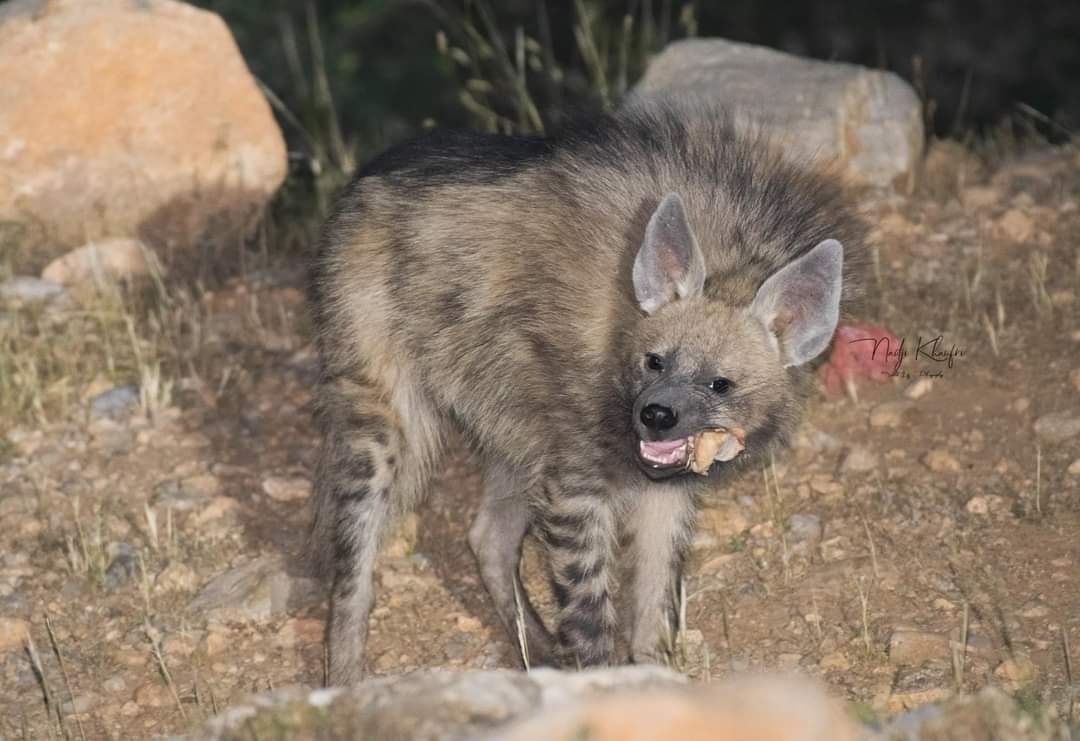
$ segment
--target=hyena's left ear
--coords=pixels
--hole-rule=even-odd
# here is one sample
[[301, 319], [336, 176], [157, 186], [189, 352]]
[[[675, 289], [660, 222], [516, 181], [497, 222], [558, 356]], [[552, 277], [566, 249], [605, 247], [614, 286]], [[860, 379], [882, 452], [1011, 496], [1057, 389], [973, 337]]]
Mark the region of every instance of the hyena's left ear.
[[705, 278], [705, 261], [689, 224], [681, 198], [675, 193], [669, 193], [661, 202], [649, 220], [644, 239], [634, 262], [632, 276], [636, 299], [641, 308], [648, 314], [652, 314], [673, 300], [691, 298], [701, 294]]
[[821, 242], [806, 254], [777, 271], [761, 285], [751, 305], [751, 311], [776, 337], [785, 367], [801, 365], [811, 360], [827, 348], [838, 321], [842, 279], [843, 251], [842, 244], [833, 238]]

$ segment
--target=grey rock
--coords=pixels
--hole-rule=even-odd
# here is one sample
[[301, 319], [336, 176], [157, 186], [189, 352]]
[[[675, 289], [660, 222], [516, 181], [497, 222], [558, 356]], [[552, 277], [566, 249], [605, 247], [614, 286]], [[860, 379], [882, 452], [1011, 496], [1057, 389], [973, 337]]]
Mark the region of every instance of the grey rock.
[[101, 393], [94, 397], [90, 402], [90, 415], [92, 419], [107, 418], [117, 419], [129, 415], [138, 405], [140, 400], [138, 387], [133, 386], [120, 386]]
[[1080, 414], [1075, 410], [1067, 410], [1048, 413], [1038, 418], [1034, 425], [1034, 430], [1037, 436], [1044, 442], [1055, 443], [1064, 441], [1080, 435]]
[[58, 283], [29, 276], [17, 276], [6, 281], [0, 283], [0, 300], [10, 302], [22, 304], [45, 303], [52, 301], [64, 293], [64, 287]]
[[913, 88], [896, 74], [849, 64], [806, 59], [764, 47], [717, 39], [690, 39], [672, 43], [651, 62], [644, 77], [634, 89], [631, 98], [660, 95], [684, 96], [721, 103], [774, 131], [784, 149], [804, 158], [837, 158], [856, 182], [883, 187], [912, 176], [923, 152], [924, 141], [922, 106]]
[[793, 514], [788, 521], [789, 545], [794, 553], [805, 557], [810, 555], [821, 541], [823, 530], [821, 519], [815, 515]]
[[613, 690], [680, 686], [686, 682], [682, 676], [661, 667], [637, 666], [569, 672], [541, 668], [528, 673], [504, 670], [461, 672], [438, 670], [370, 679], [352, 688], [333, 688], [310, 691], [296, 688], [278, 690], [229, 709], [186, 738], [191, 739], [221, 740], [263, 737], [262, 729], [277, 736], [306, 735], [322, 738], [356, 738], [425, 740], [474, 738], [529, 713], [591, 694]]
[[139, 568], [139, 552], [128, 543], [118, 542], [109, 545], [109, 553], [111, 558], [104, 575], [104, 585], [107, 590], [114, 590], [124, 585], [137, 575]]
[[311, 603], [318, 599], [320, 588], [314, 580], [288, 573], [284, 558], [277, 556], [261, 556], [222, 573], [210, 581], [189, 604], [188, 610], [203, 617], [209, 622], [245, 622], [265, 620]]

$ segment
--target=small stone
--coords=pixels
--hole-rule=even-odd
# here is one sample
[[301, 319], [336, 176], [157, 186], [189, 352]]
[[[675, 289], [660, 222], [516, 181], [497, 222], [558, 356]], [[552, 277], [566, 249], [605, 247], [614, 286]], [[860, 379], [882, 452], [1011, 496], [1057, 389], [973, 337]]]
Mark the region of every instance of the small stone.
[[155, 585], [160, 592], [171, 592], [175, 591], [186, 592], [194, 591], [199, 586], [200, 580], [195, 571], [189, 565], [173, 560], [157, 577]]
[[114, 590], [124, 585], [138, 574], [139, 566], [139, 553], [136, 548], [127, 543], [121, 542], [109, 544], [108, 551], [111, 559], [104, 574], [104, 585], [107, 590]]
[[841, 466], [841, 470], [854, 473], [862, 473], [874, 470], [878, 467], [878, 455], [865, 446], [858, 445], [851, 448], [845, 457]]
[[1001, 199], [1001, 195], [998, 189], [990, 186], [971, 186], [963, 188], [960, 195], [961, 201], [965, 207], [976, 209], [981, 209], [986, 208], [995, 204]]
[[[207, 634], [204, 640], [205, 650], [207, 656], [214, 656], [222, 654], [233, 643], [233, 638], [227, 633], [220, 631], [211, 629]], [[218, 626], [211, 625], [211, 628]]]
[[480, 620], [474, 617], [466, 615], [459, 615], [456, 619], [456, 626], [459, 631], [470, 633], [476, 633], [481, 631], [483, 626]]
[[302, 604], [322, 592], [312, 579], [289, 575], [282, 557], [264, 556], [248, 561], [217, 576], [207, 583], [189, 605], [189, 610], [212, 622], [246, 622], [264, 620], [283, 613], [291, 603]]
[[827, 562], [833, 562], [840, 561], [846, 558], [849, 546], [849, 540], [844, 536], [835, 536], [822, 542], [820, 548], [823, 560]]
[[1004, 661], [995, 668], [994, 676], [1003, 681], [1009, 690], [1017, 691], [1032, 683], [1038, 677], [1038, 669], [1028, 656], [1017, 655]]
[[325, 632], [325, 624], [322, 620], [307, 618], [290, 618], [282, 626], [275, 637], [275, 644], [280, 647], [289, 648], [300, 644], [309, 645], [318, 644], [323, 640]]
[[173, 702], [172, 698], [169, 691], [165, 685], [157, 682], [151, 682], [142, 685], [135, 691], [134, 700], [141, 707], [160, 708], [170, 706]]
[[923, 377], [913, 382], [905, 389], [904, 394], [908, 399], [915, 400], [920, 399], [932, 390], [933, 386], [933, 378]]
[[837, 651], [824, 655], [819, 662], [819, 667], [825, 671], [832, 671], [843, 672], [849, 670], [851, 665], [850, 662], [844, 653]]
[[268, 496], [277, 501], [297, 501], [304, 500], [310, 497], [312, 493], [312, 486], [310, 481], [303, 477], [284, 477], [272, 476], [262, 481], [262, 489]]
[[76, 714], [83, 714], [88, 712], [98, 705], [100, 701], [100, 697], [90, 692], [77, 695], [70, 700], [61, 703], [61, 710], [65, 715]]
[[937, 473], [958, 473], [961, 469], [961, 465], [957, 459], [948, 452], [940, 449], [934, 449], [925, 454], [922, 459], [922, 463], [929, 469]]
[[788, 519], [789, 545], [794, 553], [806, 557], [816, 548], [822, 537], [823, 527], [820, 519], [817, 515], [795, 514]]
[[901, 628], [894, 630], [889, 641], [889, 658], [892, 663], [898, 665], [910, 665], [917, 666], [931, 660], [948, 659], [951, 655], [949, 636], [944, 634], [912, 629]]
[[58, 283], [44, 280], [30, 276], [17, 276], [0, 283], [0, 301], [21, 304], [45, 303], [55, 299], [64, 293], [64, 287]]
[[103, 418], [120, 419], [129, 415], [137, 408], [140, 402], [139, 390], [131, 385], [113, 388], [98, 394], [90, 402], [90, 419], [99, 419]]
[[1071, 410], [1065, 411], [1052, 412], [1039, 417], [1034, 424], [1034, 430], [1037, 436], [1046, 442], [1055, 443], [1067, 440], [1080, 434], [1080, 413]]
[[1080, 367], [1071, 371], [1070, 376], [1070, 382], [1075, 390], [1080, 393]]
[[1080, 476], [1080, 457], [1071, 463], [1066, 470], [1069, 475], [1074, 476]]
[[966, 511], [971, 514], [981, 515], [996, 514], [994, 515], [1008, 514], [1010, 510], [1009, 501], [1004, 497], [997, 495], [976, 495], [969, 500], [965, 506]]
[[1011, 208], [994, 223], [992, 231], [999, 239], [1004, 239], [1015, 242], [1027, 242], [1034, 238], [1035, 232], [1035, 226], [1033, 220], [1025, 213], [1019, 209]]
[[197, 638], [189, 634], [188, 635], [178, 633], [168, 635], [161, 643], [161, 649], [166, 656], [186, 658], [193, 654], [197, 644]]
[[212, 499], [194, 518], [194, 523], [198, 526], [202, 526], [220, 521], [227, 516], [237, 511], [240, 507], [239, 502], [230, 497], [219, 496]]
[[1024, 608], [1021, 613], [1022, 616], [1029, 619], [1047, 618], [1051, 613], [1050, 608], [1044, 604], [1037, 603], [1033, 603]]
[[131, 717], [139, 714], [140, 710], [139, 705], [133, 701], [129, 701], [124, 703], [120, 710], [121, 715], [127, 717]]
[[809, 483], [810, 487], [813, 491], [823, 495], [834, 495], [843, 494], [844, 490], [843, 484], [828, 476], [818, 475], [811, 478]]
[[907, 411], [913, 407], [909, 401], [892, 401], [880, 404], [876, 406], [870, 411], [869, 422], [872, 427], [881, 427], [892, 428], [899, 427], [903, 421], [904, 416]]
[[23, 650], [29, 635], [29, 623], [21, 619], [0, 617], [0, 653]]
[[944, 701], [952, 696], [953, 690], [947, 687], [930, 687], [918, 689], [897, 691], [892, 693], [887, 700], [886, 711], [893, 714]]
[[127, 688], [127, 683], [121, 675], [114, 675], [102, 683], [102, 688], [106, 691], [112, 693], [119, 693], [125, 691]]
[[724, 539], [741, 534], [749, 528], [749, 522], [742, 510], [737, 504], [731, 501], [722, 501], [699, 511], [699, 529], [718, 538]]
[[99, 280], [127, 279], [149, 273], [151, 262], [156, 262], [151, 249], [138, 240], [127, 238], [112, 238], [84, 245], [50, 262], [42, 272], [42, 279], [64, 285], [91, 284]]

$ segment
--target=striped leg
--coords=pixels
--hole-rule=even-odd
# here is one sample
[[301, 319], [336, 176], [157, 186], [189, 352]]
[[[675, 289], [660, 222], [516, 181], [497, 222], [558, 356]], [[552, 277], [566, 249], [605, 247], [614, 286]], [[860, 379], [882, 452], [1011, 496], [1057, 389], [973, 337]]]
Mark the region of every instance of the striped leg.
[[543, 485], [545, 494], [541, 519], [541, 532], [546, 546], [555, 596], [559, 606], [558, 639], [569, 663], [584, 666], [611, 664], [613, 657], [616, 626], [616, 613], [612, 598], [613, 581], [612, 556], [616, 527], [606, 483], [591, 467], [575, 470], [564, 465], [556, 467], [546, 478]]
[[324, 436], [316, 477], [316, 519], [310, 543], [322, 571], [332, 579], [329, 637], [330, 684], [348, 685], [362, 678], [369, 615], [374, 601], [373, 570], [380, 542], [392, 515], [407, 509], [418, 499], [433, 450], [433, 436], [417, 426], [427, 418], [422, 414], [402, 415], [402, 406], [370, 384], [339, 378], [324, 383], [320, 390], [320, 414]]

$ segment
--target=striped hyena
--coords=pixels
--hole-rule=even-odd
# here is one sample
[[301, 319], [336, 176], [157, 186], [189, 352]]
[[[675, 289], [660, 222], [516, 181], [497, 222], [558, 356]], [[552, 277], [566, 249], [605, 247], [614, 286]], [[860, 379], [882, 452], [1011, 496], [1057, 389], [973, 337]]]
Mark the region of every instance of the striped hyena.
[[[625, 590], [632, 661], [662, 660], [675, 583], [691, 537], [699, 494], [784, 443], [798, 418], [808, 362], [827, 348], [843, 299], [849, 299], [863, 231], [839, 185], [827, 175], [789, 163], [759, 136], [743, 132], [727, 114], [674, 102], [650, 102], [577, 124], [550, 138], [525, 138], [436, 131], [375, 158], [344, 190], [311, 264], [309, 294], [321, 363], [316, 409], [323, 437], [317, 473], [316, 516], [310, 539], [317, 565], [331, 583], [330, 680], [343, 684], [361, 677], [368, 618], [373, 602], [372, 570], [380, 538], [397, 515], [417, 505], [438, 462], [447, 431], [460, 430], [485, 468], [483, 502], [467, 536], [501, 622], [517, 636], [518, 591], [530, 663], [592, 665], [615, 661], [615, 552], [632, 573]], [[523, 537], [534, 532], [545, 549], [558, 615], [554, 636], [521, 591], [518, 570]], [[693, 464], [705, 448], [703, 432], [728, 435], [707, 450], [704, 466]]]

